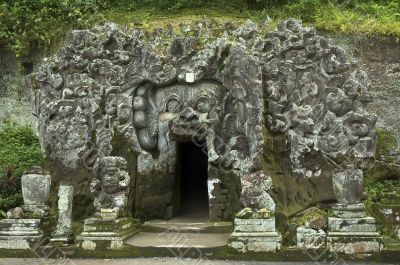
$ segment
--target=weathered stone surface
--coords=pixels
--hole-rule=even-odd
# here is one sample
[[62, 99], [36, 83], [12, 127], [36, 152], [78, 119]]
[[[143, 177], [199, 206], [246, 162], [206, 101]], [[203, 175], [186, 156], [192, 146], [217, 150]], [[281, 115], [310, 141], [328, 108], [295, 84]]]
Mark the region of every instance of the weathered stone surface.
[[121, 218], [113, 220], [102, 220], [95, 218], [91, 218], [84, 221], [84, 231], [76, 239], [80, 241], [79, 245], [83, 250], [110, 249], [119, 249], [123, 248], [123, 243], [124, 239], [133, 235], [139, 231], [136, 228], [137, 222], [131, 218]]
[[56, 230], [52, 234], [51, 241], [63, 242], [67, 243], [73, 240], [72, 214], [73, 207], [74, 187], [71, 185], [66, 185], [62, 184], [59, 186], [58, 199], [58, 218]]
[[35, 167], [25, 172], [21, 179], [21, 183], [22, 191], [24, 202], [23, 208], [25, 211], [29, 211], [37, 213], [37, 214], [41, 212], [43, 214], [48, 208], [48, 200], [50, 191], [51, 183], [51, 176], [43, 173], [40, 167]]
[[339, 204], [349, 205], [350, 204], [356, 204], [360, 203], [363, 190], [363, 173], [361, 169], [355, 169], [353, 164], [352, 168], [344, 169], [338, 169], [334, 171], [332, 177], [333, 185], [336, 197]]
[[275, 221], [275, 217], [265, 219], [242, 219], [236, 218], [234, 221], [234, 231], [231, 235], [230, 240], [229, 247], [236, 251], [241, 253], [252, 252], [275, 252], [280, 249], [282, 240], [280, 235], [276, 232]]
[[23, 214], [24, 213], [22, 208], [20, 207], [15, 207], [17, 208], [10, 209], [7, 213], [7, 218], [10, 219], [21, 219]]
[[357, 218], [340, 218], [330, 217], [329, 220], [329, 231], [336, 232], [377, 232], [375, 219], [371, 217]]
[[41, 239], [43, 235], [43, 231], [39, 227], [41, 220], [39, 219], [4, 219], [0, 221], [0, 249], [31, 249], [32, 245]]
[[314, 249], [325, 248], [326, 246], [326, 233], [322, 230], [316, 230], [304, 227], [298, 227], [297, 229], [297, 233], [296, 237], [297, 247], [303, 249]]
[[122, 215], [126, 214], [127, 210], [127, 203], [129, 190], [130, 178], [129, 174], [126, 171], [127, 167], [127, 163], [125, 159], [121, 157], [102, 157], [98, 158], [94, 166], [94, 177], [91, 182], [91, 192], [95, 195], [94, 206], [97, 210], [96, 217], [103, 219], [115, 219]]
[[[277, 189], [284, 207], [301, 207], [315, 202], [313, 198], [332, 199], [332, 188], [321, 191], [315, 188], [319, 182], [330, 183], [329, 177], [334, 169], [354, 165], [366, 167], [375, 150], [375, 116], [364, 112], [365, 105], [369, 99], [368, 88], [370, 84], [364, 72], [358, 69], [357, 64], [343, 49], [333, 45], [325, 38], [318, 36], [314, 29], [302, 27], [298, 21], [290, 20], [283, 23], [274, 31], [265, 35], [260, 35], [256, 24], [250, 21], [235, 31], [229, 30], [216, 39], [208, 39], [209, 33], [177, 36], [169, 30], [159, 32], [149, 38], [140, 29], [122, 30], [113, 23], [87, 30], [74, 31], [58, 54], [44, 62], [36, 76], [39, 86], [37, 93], [37, 115], [40, 123], [39, 129], [44, 151], [53, 166], [54, 177], [80, 185], [79, 193], [86, 193], [94, 162], [100, 157], [119, 156], [126, 160], [131, 181], [138, 188], [128, 201], [136, 216], [151, 218], [158, 217], [169, 217], [180, 208], [176, 199], [177, 147], [179, 142], [191, 140], [207, 148], [208, 158], [210, 216], [214, 219], [231, 219], [246, 202], [257, 208], [263, 207], [273, 212], [276, 206], [266, 191], [251, 195], [248, 188], [241, 189], [246, 183], [245, 178], [255, 172], [261, 172], [269, 155], [280, 157], [274, 166], [277, 171], [271, 174], [275, 180], [297, 178], [299, 182], [305, 179], [314, 185], [305, 199], [281, 185]], [[265, 146], [263, 133], [274, 134], [273, 139], [281, 138], [280, 145]], [[183, 27], [183, 32], [190, 32], [192, 27]], [[165, 42], [164, 35], [174, 40]]]
[[271, 197], [271, 196], [267, 193], [271, 191], [273, 185], [271, 177], [263, 172], [258, 172], [243, 176], [241, 179], [241, 185], [242, 189], [241, 200], [244, 206], [249, 208], [260, 209], [266, 209], [273, 214], [276, 208], [275, 203]]
[[343, 233], [338, 232], [336, 233], [329, 233], [327, 240], [327, 247], [329, 251], [338, 253], [353, 254], [366, 254], [370, 253], [379, 252], [383, 250], [383, 238], [379, 236], [379, 234], [374, 232], [348, 233], [347, 232]]
[[333, 252], [340, 252], [348, 254], [364, 254], [381, 251], [383, 248], [383, 237], [377, 232], [376, 223], [374, 218], [365, 216], [364, 208], [358, 204], [352, 205], [336, 205], [336, 214], [339, 213], [336, 217], [329, 217], [328, 220], [329, 232], [328, 230], [327, 245], [328, 249]]
[[234, 232], [231, 236], [230, 242], [228, 245], [230, 248], [240, 253], [257, 252], [275, 252], [281, 248], [281, 238], [277, 232], [262, 232], [246, 233]]
[[236, 232], [275, 232], [276, 230], [275, 222], [275, 218], [263, 219], [241, 219], [235, 218], [234, 223], [234, 228]]
[[332, 212], [333, 216], [341, 218], [362, 218], [366, 217], [365, 207], [363, 203], [358, 203], [360, 204], [352, 204], [348, 205], [342, 204], [336, 204], [332, 206]]

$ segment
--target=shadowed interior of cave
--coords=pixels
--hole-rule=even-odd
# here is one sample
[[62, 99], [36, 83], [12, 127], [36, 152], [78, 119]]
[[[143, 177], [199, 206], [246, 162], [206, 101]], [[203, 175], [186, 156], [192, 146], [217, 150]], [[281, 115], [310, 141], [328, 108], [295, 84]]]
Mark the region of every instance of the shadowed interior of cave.
[[209, 218], [208, 190], [207, 189], [207, 179], [208, 163], [207, 150], [200, 146], [200, 147], [191, 142], [186, 142], [182, 143], [179, 143], [179, 156], [180, 180], [180, 197], [181, 209], [178, 217], [193, 218]]

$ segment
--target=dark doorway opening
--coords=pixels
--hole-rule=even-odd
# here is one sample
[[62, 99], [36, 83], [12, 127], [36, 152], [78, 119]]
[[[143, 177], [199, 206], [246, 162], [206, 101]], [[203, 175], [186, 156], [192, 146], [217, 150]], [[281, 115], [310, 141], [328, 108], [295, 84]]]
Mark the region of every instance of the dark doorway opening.
[[198, 146], [191, 142], [186, 142], [182, 143], [179, 143], [179, 160], [180, 164], [178, 168], [180, 168], [180, 184], [179, 188], [180, 192], [180, 200], [181, 208], [179, 216], [187, 218], [207, 218], [208, 220], [209, 214], [208, 189], [207, 183], [208, 175], [208, 157], [206, 148], [203, 146]]

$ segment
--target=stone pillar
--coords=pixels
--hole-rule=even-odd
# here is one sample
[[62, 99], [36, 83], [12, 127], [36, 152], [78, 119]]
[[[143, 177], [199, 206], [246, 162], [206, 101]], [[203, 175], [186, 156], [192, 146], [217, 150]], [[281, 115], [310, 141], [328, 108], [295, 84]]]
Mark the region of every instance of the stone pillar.
[[52, 235], [51, 242], [55, 242], [68, 243], [72, 242], [74, 238], [72, 224], [72, 209], [74, 192], [74, 188], [72, 185], [68, 185], [60, 184], [59, 188], [58, 197], [59, 197], [58, 202], [58, 219], [56, 231], [54, 231]]
[[382, 251], [383, 246], [383, 238], [377, 231], [375, 219], [366, 215], [364, 204], [361, 203], [361, 197], [363, 185], [363, 174], [361, 170], [352, 168], [336, 170], [333, 174], [333, 179], [334, 189], [338, 203], [333, 208], [333, 212], [332, 216], [328, 218], [328, 229], [327, 246], [329, 251], [350, 254], [362, 254]]

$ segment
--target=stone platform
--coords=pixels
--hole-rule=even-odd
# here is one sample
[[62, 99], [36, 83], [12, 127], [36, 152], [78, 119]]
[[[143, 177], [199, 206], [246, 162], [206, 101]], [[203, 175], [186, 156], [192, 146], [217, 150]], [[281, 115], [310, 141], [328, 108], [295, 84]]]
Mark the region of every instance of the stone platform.
[[0, 221], [0, 249], [31, 249], [33, 244], [38, 241], [42, 239], [43, 235], [42, 231], [39, 227], [41, 220], [39, 219], [5, 219]]
[[99, 248], [106, 249], [119, 249], [123, 248], [124, 240], [138, 232], [136, 226], [138, 222], [132, 218], [123, 218], [112, 220], [105, 220], [93, 218], [84, 220], [84, 231], [76, 238], [79, 242], [79, 247], [85, 250], [94, 250]]

